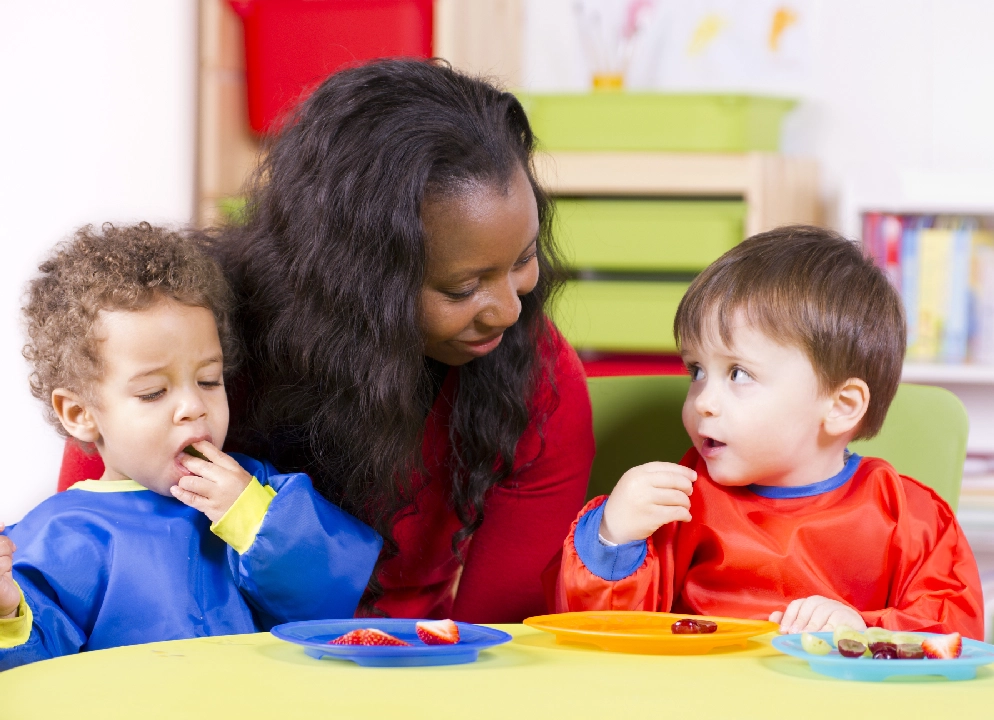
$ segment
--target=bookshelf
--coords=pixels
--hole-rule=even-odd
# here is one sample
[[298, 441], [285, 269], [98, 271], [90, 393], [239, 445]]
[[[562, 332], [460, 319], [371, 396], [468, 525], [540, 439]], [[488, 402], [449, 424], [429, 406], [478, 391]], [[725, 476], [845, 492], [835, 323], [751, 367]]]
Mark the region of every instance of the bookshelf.
[[[912, 356], [905, 364], [901, 381], [943, 387], [957, 395], [966, 407], [970, 422], [968, 453], [976, 455], [994, 455], [994, 365], [968, 355], [965, 362], [924, 361]], [[947, 218], [968, 219], [977, 224], [977, 230], [989, 233], [994, 224], [994, 205], [979, 206], [975, 203], [952, 203], [923, 195], [907, 202], [872, 202], [866, 199], [853, 204], [848, 226], [853, 229], [860, 228], [856, 232], [876, 256], [884, 250], [881, 235], [864, 226], [863, 218], [872, 213], [904, 218], [935, 218], [940, 232], [958, 226]], [[901, 278], [900, 283], [907, 282], [905, 251], [907, 223], [902, 221], [900, 233], [896, 233], [894, 239], [900, 254], [895, 277]], [[963, 266], [959, 282], [947, 278], [946, 303], [953, 303], [949, 298], [953, 287], [962, 288], [964, 282], [971, 282], [976, 294], [975, 266]], [[981, 325], [973, 313], [982, 312], [982, 304], [975, 295], [968, 303], [973, 307], [968, 325], [974, 333]], [[914, 294], [921, 291], [917, 286], [907, 307], [909, 314], [916, 314], [918, 298]], [[913, 283], [923, 283], [926, 270], [922, 269], [911, 273], [920, 278]], [[973, 245], [963, 262], [974, 262], [972, 253], [977, 251]], [[912, 268], [925, 261], [918, 256], [910, 260]], [[912, 240], [916, 255], [923, 251], [917, 244], [926, 241]], [[943, 324], [950, 322], [948, 316], [943, 315]], [[892, 258], [887, 258], [886, 265], [891, 266]], [[952, 312], [947, 304], [944, 313]], [[942, 262], [951, 263], [947, 256]], [[864, 237], [868, 230], [872, 237]], [[966, 307], [961, 306], [961, 312], [966, 312]], [[950, 263], [947, 272], [953, 272]]]

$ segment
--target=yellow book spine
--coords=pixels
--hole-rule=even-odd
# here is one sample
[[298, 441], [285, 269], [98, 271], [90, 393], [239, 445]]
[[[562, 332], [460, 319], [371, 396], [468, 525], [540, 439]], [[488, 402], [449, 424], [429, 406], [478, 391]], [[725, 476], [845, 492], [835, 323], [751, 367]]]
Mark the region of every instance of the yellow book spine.
[[944, 328], [944, 324], [948, 294], [948, 286], [953, 236], [953, 230], [932, 228], [920, 230], [919, 297], [917, 342], [909, 349], [908, 356], [920, 360], [935, 360], [939, 354]]

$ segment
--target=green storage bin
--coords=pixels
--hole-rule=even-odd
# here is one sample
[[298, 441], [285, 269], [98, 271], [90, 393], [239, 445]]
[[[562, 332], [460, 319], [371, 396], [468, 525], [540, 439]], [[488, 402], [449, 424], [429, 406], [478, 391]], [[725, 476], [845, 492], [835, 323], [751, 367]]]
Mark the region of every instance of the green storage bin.
[[616, 271], [698, 272], [744, 239], [746, 206], [742, 201], [685, 201], [629, 199], [560, 199], [556, 200], [556, 238], [567, 262], [574, 268]]
[[683, 152], [735, 152], [758, 151], [776, 152], [779, 148], [782, 118], [797, 104], [793, 99], [740, 95], [598, 92], [583, 94], [544, 94], [522, 95], [521, 99], [541, 149], [551, 151], [660, 151]]
[[677, 307], [689, 284], [685, 282], [637, 282], [590, 280], [577, 280], [568, 282], [552, 308], [552, 315], [558, 327], [574, 348], [618, 352], [676, 352], [672, 328]]

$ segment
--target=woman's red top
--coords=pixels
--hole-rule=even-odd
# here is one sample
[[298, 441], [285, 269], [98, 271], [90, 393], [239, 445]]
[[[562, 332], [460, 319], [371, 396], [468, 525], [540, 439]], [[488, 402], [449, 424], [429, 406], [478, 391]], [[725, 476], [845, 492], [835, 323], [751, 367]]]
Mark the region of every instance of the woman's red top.
[[[462, 549], [464, 563], [452, 552], [452, 537], [462, 526], [451, 504], [449, 422], [452, 402], [458, 387], [458, 371], [449, 371], [425, 424], [423, 451], [427, 478], [422, 478], [413, 509], [402, 514], [393, 529], [400, 555], [383, 562], [379, 577], [385, 593], [376, 606], [393, 617], [440, 618], [492, 623], [519, 622], [525, 617], [547, 612], [540, 575], [562, 546], [572, 522], [583, 505], [594, 452], [590, 401], [584, 372], [575, 351], [555, 332], [550, 352], [555, 356], [553, 380], [541, 383], [531, 406], [540, 409], [518, 442], [512, 475], [490, 491], [484, 506], [484, 522]], [[59, 489], [83, 479], [101, 476], [103, 469], [98, 456], [86, 456], [76, 443], [67, 443]], [[551, 410], [539, 428], [538, 413]]]

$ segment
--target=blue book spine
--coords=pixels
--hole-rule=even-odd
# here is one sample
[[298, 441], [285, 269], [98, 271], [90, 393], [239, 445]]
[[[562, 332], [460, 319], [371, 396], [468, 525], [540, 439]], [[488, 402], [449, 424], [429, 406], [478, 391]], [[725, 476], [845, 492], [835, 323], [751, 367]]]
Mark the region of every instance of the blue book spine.
[[918, 316], [919, 252], [918, 244], [919, 222], [911, 221], [904, 228], [901, 239], [900, 253], [901, 293], [906, 315], [908, 348], [914, 347], [918, 338]]

